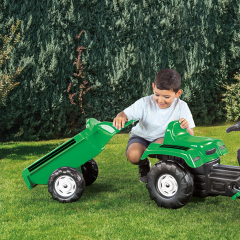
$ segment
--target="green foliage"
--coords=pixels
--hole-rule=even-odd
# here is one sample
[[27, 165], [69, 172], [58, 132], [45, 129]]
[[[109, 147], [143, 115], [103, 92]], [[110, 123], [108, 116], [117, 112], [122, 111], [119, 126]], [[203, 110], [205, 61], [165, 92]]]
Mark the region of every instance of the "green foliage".
[[21, 84], [18, 86], [18, 90], [13, 89], [10, 94], [6, 102], [6, 107], [1, 107], [0, 120], [0, 132], [1, 140], [14, 139], [36, 140], [40, 138], [58, 138], [70, 134], [72, 126], [73, 116], [77, 115], [76, 119], [81, 122], [78, 126], [77, 132], [82, 125], [85, 124], [85, 120], [78, 109], [69, 102], [67, 91], [67, 85], [71, 82], [74, 89], [76, 89], [78, 82], [73, 76], [76, 44], [73, 37], [79, 32], [79, 24], [78, 19], [75, 19], [77, 14], [73, 7], [73, 2], [62, 0], [43, 3], [41, 2], [30, 2], [26, 0], [21, 0], [17, 2], [11, 1], [7, 1], [2, 5], [0, 5], [0, 31], [4, 33], [4, 29], [10, 25], [14, 19], [22, 19], [20, 28], [21, 40], [12, 53], [12, 60], [6, 63], [6, 67], [10, 72], [15, 66], [17, 62], [21, 62], [23, 69], [18, 79]]
[[[13, 25], [11, 27], [11, 34], [9, 37], [5, 35], [5, 36], [0, 35], [0, 39], [2, 40], [2, 44], [3, 46], [0, 50], [0, 69], [2, 66], [6, 61], [6, 60], [10, 59], [10, 54], [14, 46], [19, 42], [20, 38], [20, 33], [18, 33], [16, 37], [13, 39], [15, 33], [18, 28], [21, 21], [22, 20], [19, 20], [16, 25], [17, 26]], [[18, 67], [14, 75], [9, 75], [6, 73], [0, 75], [0, 107], [5, 104], [8, 95], [12, 89], [16, 87], [19, 83], [20, 82], [14, 82], [18, 75], [21, 73], [22, 69], [21, 67]]]
[[[4, 66], [9, 73], [15, 71], [20, 61], [23, 70], [18, 78], [19, 86], [11, 91], [6, 101], [6, 106], [0, 108], [0, 140], [33, 140], [49, 138], [72, 137], [85, 127], [86, 118], [94, 117], [101, 121], [112, 121], [117, 114], [141, 97], [152, 94], [151, 85], [158, 71], [164, 68], [172, 68], [178, 71], [182, 78], [182, 85], [183, 93], [181, 98], [188, 103], [196, 124], [210, 124], [224, 117], [221, 100], [223, 92], [221, 85], [225, 82], [231, 83], [229, 79], [240, 67], [240, 53], [239, 49], [240, 41], [240, 17], [239, 13], [240, 5], [239, 0], [229, 0], [225, 1], [213, 0], [194, 1], [190, 0], [147, 0], [141, 1], [135, 0], [109, 1], [101, 0], [97, 1], [57, 0], [46, 2], [22, 0], [17, 1], [9, 0], [0, 5], [0, 31], [2, 35], [6, 35], [6, 29], [19, 19], [23, 20], [20, 27], [21, 39], [12, 51], [11, 58]], [[77, 46], [83, 46], [87, 49], [81, 55], [85, 74], [84, 78], [73, 76], [81, 71], [74, 63], [80, 52], [76, 52]], [[76, 105], [70, 103], [68, 96], [72, 93], [76, 93], [73, 99]], [[74, 41], [75, 35], [84, 30], [80, 40]], [[67, 91], [71, 82], [71, 92]], [[84, 91], [91, 86], [91, 91]]]
[[237, 83], [233, 83], [229, 85], [226, 83], [227, 84], [223, 84], [223, 86], [226, 90], [226, 93], [221, 95], [224, 97], [222, 100], [225, 104], [226, 105], [224, 109], [227, 111], [227, 116], [226, 114], [227, 120], [228, 121], [238, 121], [240, 117], [240, 74], [237, 72], [238, 73], [234, 74], [234, 78]]

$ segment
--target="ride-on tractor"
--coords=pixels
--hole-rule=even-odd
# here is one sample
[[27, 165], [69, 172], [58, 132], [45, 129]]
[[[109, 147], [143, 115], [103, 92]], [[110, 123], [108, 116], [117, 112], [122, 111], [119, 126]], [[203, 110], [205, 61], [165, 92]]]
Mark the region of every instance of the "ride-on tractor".
[[[216, 138], [192, 136], [186, 130], [181, 128], [179, 121], [173, 121], [169, 123], [165, 133], [163, 144], [151, 143], [142, 155], [141, 160], [147, 157], [157, 158], [158, 162], [155, 164], [147, 175], [148, 179], [146, 186], [152, 199], [156, 202], [158, 206], [168, 208], [180, 208], [187, 204], [193, 196], [204, 198], [208, 196], [216, 196], [220, 195], [229, 196], [236, 200], [240, 195], [240, 167], [220, 164], [220, 156], [229, 153], [222, 140]], [[121, 130], [114, 128], [112, 122], [100, 122], [93, 118], [87, 120], [86, 129], [64, 143], [23, 170], [22, 175], [29, 189], [31, 189], [39, 184], [48, 184], [48, 190], [54, 199], [60, 202], [65, 203], [73, 202], [79, 200], [83, 193], [86, 186], [91, 185], [96, 179], [98, 175], [98, 166], [93, 158], [99, 154], [110, 139]], [[233, 131], [240, 131], [240, 121], [227, 129], [227, 133]], [[240, 148], [237, 153], [237, 157], [240, 164]], [[134, 122], [133, 120], [126, 123], [125, 127]]]

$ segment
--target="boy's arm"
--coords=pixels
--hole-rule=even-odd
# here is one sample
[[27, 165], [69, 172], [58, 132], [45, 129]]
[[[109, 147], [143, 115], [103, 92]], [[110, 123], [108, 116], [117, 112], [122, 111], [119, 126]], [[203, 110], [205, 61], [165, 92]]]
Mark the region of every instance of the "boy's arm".
[[123, 110], [122, 112], [121, 112], [114, 118], [113, 122], [113, 126], [120, 130], [121, 130], [121, 127], [124, 128], [125, 124], [127, 121], [127, 117], [125, 113], [124, 112]]
[[193, 136], [194, 134], [193, 129], [191, 128], [187, 128], [188, 133]]
[[[180, 126], [181, 127], [184, 129], [187, 129], [187, 131], [190, 135], [194, 136], [193, 129], [195, 126], [195, 124], [190, 110], [187, 104], [182, 102], [182, 104], [180, 110], [179, 118], [180, 118], [179, 122], [181, 123]], [[187, 118], [188, 120], [184, 119]]]
[[114, 119], [113, 122], [113, 126], [120, 130], [122, 129], [120, 128], [124, 128], [126, 122], [132, 120], [132, 119], [137, 120], [141, 119], [143, 114], [144, 104], [144, 98], [141, 98], [134, 103], [123, 111], [118, 114]]

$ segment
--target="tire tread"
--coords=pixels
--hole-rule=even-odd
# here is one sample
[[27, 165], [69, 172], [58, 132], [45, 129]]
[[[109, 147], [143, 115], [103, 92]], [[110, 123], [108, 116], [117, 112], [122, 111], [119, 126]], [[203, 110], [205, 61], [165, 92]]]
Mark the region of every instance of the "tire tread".
[[[149, 190], [150, 198], [156, 202], [158, 206], [166, 208], [178, 208], [182, 207], [187, 204], [190, 200], [192, 196], [194, 188], [192, 174], [182, 165], [173, 160], [168, 160], [164, 161], [161, 161], [154, 165], [148, 174], [148, 181], [146, 187]], [[162, 196], [156, 187], [157, 181], [160, 176], [165, 173], [168, 173], [172, 175], [177, 179], [178, 183], [178, 189], [177, 193], [173, 197], [169, 198]]]
[[[69, 167], [62, 167], [57, 169], [50, 175], [48, 182], [48, 191], [52, 196], [53, 199], [58, 201], [61, 203], [69, 203], [74, 202], [80, 199], [85, 189], [85, 181], [83, 176], [77, 169]], [[55, 179], [62, 175], [68, 175], [72, 177], [75, 181], [76, 185], [76, 190], [74, 194], [68, 198], [61, 197], [61, 196], [56, 193], [54, 189], [54, 185]], [[80, 177], [80, 181], [79, 179]]]

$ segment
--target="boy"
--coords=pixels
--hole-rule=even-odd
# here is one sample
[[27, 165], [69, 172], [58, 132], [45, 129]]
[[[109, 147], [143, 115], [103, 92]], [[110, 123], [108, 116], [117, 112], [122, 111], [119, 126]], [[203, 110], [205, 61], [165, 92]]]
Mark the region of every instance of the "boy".
[[120, 130], [126, 124], [124, 123], [133, 119], [139, 120], [139, 123], [133, 128], [129, 134], [130, 136], [126, 149], [126, 158], [133, 164], [138, 165], [139, 169], [139, 178], [140, 182], [147, 182], [147, 174], [150, 170], [151, 164], [148, 158], [140, 160], [143, 153], [150, 143], [158, 143], [162, 144], [167, 126], [172, 121], [179, 119], [180, 125], [184, 130], [186, 128], [189, 134], [193, 135], [193, 129], [195, 126], [190, 110], [186, 102], [183, 101], [178, 98], [182, 92], [180, 88], [181, 80], [179, 73], [172, 69], [163, 69], [158, 72], [152, 85], [154, 94], [140, 99], [127, 108], [116, 116], [113, 121], [113, 126]]

